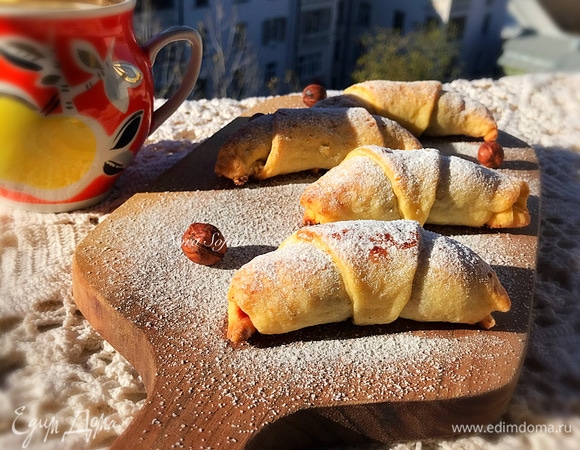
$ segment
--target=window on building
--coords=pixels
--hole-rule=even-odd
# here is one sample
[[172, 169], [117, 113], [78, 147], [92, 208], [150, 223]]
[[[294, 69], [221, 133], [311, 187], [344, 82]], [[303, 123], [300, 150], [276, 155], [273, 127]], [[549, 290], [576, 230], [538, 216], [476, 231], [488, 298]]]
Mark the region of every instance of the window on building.
[[343, 0], [340, 0], [338, 4], [337, 20], [337, 24], [342, 25], [346, 24], [345, 15], [345, 4]]
[[467, 11], [469, 10], [471, 6], [472, 0], [453, 0], [451, 5], [452, 11], [456, 12], [463, 11]]
[[199, 77], [196, 82], [195, 89], [195, 94], [196, 98], [207, 98], [208, 92], [208, 82], [207, 78]]
[[277, 63], [275, 62], [270, 62], [265, 65], [264, 74], [264, 83], [268, 83], [269, 82], [277, 76]]
[[371, 23], [371, 13], [372, 11], [370, 3], [366, 2], [360, 2], [358, 9], [357, 21], [357, 25], [365, 27], [369, 27]]
[[271, 42], [283, 42], [286, 38], [286, 17], [279, 17], [277, 18], [272, 18], [265, 20], [262, 24], [262, 44], [265, 45], [269, 44]]
[[322, 53], [318, 52], [312, 54], [300, 56], [298, 59], [297, 73], [300, 78], [306, 78], [314, 76], [319, 74], [321, 70], [322, 66]]
[[330, 29], [331, 23], [331, 14], [332, 12], [330, 8], [319, 9], [306, 11], [302, 13], [302, 34], [305, 35], [314, 34], [327, 31]]
[[488, 33], [491, 21], [491, 14], [489, 13], [487, 13], [484, 17], [482, 24], [481, 31], [481, 35], [487, 35]]
[[240, 22], [235, 25], [234, 32], [234, 38], [233, 43], [234, 49], [238, 50], [242, 50], [245, 48], [247, 40], [247, 23]]
[[170, 9], [174, 7], [174, 0], [152, 0], [150, 4], [146, 4], [140, 1], [136, 2], [136, 5], [135, 9], [138, 13], [152, 9], [153, 10], [157, 10]]
[[484, 58], [484, 54], [481, 50], [476, 53], [475, 62], [475, 68], [474, 72], [476, 75], [480, 75], [485, 73], [486, 63], [487, 63]]
[[455, 17], [449, 20], [448, 31], [448, 39], [453, 40], [458, 40], [462, 39], [465, 33], [466, 23], [467, 19], [464, 15], [459, 17]]
[[200, 35], [201, 39], [202, 37], [202, 42], [205, 42], [207, 37], [207, 31], [205, 23], [201, 22], [199, 22], [197, 26], [197, 30]]
[[392, 28], [397, 31], [401, 32], [402, 33], [404, 32], [405, 16], [405, 12], [400, 10], [395, 10], [393, 16]]
[[157, 9], [169, 9], [174, 7], [174, 0], [153, 0], [151, 5]]
[[236, 69], [238, 70], [235, 70], [233, 75], [231, 87], [231, 90], [236, 93], [236, 96], [243, 91], [244, 87], [244, 74], [242, 70], [240, 69]]
[[336, 40], [334, 44], [333, 59], [333, 60], [335, 63], [341, 60], [342, 48], [341, 42], [340, 40]]

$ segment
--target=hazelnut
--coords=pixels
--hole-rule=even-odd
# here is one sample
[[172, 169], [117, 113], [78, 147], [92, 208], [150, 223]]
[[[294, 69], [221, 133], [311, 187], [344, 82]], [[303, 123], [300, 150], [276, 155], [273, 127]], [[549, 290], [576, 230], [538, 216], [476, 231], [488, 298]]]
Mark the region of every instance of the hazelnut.
[[326, 98], [327, 96], [326, 89], [322, 85], [316, 84], [310, 84], [304, 88], [302, 94], [302, 98], [305, 105], [309, 107], [313, 106], [317, 102]]
[[181, 248], [185, 255], [192, 261], [199, 264], [210, 266], [215, 264], [222, 260], [227, 250], [227, 246], [224, 236], [218, 228], [208, 223], [192, 223], [182, 236]]
[[480, 145], [478, 152], [478, 159], [481, 164], [486, 167], [495, 169], [499, 168], [502, 164], [504, 159], [504, 151], [501, 145], [494, 141], [490, 142], [485, 142]]

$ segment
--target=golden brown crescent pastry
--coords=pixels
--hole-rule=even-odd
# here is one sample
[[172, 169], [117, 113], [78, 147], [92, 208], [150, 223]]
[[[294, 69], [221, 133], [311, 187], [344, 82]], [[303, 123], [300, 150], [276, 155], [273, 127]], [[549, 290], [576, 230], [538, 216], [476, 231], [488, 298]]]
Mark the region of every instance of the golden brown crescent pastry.
[[261, 116], [249, 122], [230, 137], [220, 149], [215, 166], [216, 174], [232, 179], [237, 185], [242, 185], [250, 178], [261, 180], [277, 175], [298, 172], [311, 169], [329, 169], [339, 164], [349, 152], [360, 145], [375, 144], [400, 149], [422, 148], [420, 142], [408, 131], [396, 122], [380, 116], [372, 116], [365, 108], [329, 109], [297, 108], [299, 109], [281, 109], [272, 114]]
[[332, 169], [306, 188], [300, 200], [305, 209], [303, 222], [309, 224], [361, 219], [387, 220], [406, 219], [418, 220], [420, 224], [459, 225], [477, 227], [487, 226], [493, 228], [514, 228], [527, 226], [531, 219], [526, 205], [530, 190], [526, 182], [459, 157], [442, 155], [435, 149], [401, 151], [375, 146], [363, 146], [352, 151], [339, 166]]
[[491, 112], [480, 102], [457, 93], [445, 91], [441, 83], [433, 80], [408, 82], [381, 80], [372, 80], [352, 85], [345, 89], [343, 95], [327, 98], [316, 103], [314, 107], [330, 107], [358, 105], [367, 108], [371, 113], [387, 117], [398, 122], [415, 135], [440, 136], [461, 135], [482, 138], [486, 141], [496, 141], [498, 134], [497, 124]]
[[389, 323], [400, 317], [420, 321], [438, 321], [473, 324], [478, 323], [486, 329], [496, 324], [490, 312], [510, 310], [510, 300], [492, 268], [473, 251], [454, 240], [423, 229], [416, 221], [402, 220], [386, 222], [382, 221], [362, 220], [330, 223], [302, 228], [283, 241], [277, 250], [257, 257], [240, 268], [232, 278], [228, 294], [228, 338], [234, 342], [246, 340], [257, 331], [263, 334], [279, 334], [314, 325], [343, 321], [349, 318], [357, 325], [382, 324]]

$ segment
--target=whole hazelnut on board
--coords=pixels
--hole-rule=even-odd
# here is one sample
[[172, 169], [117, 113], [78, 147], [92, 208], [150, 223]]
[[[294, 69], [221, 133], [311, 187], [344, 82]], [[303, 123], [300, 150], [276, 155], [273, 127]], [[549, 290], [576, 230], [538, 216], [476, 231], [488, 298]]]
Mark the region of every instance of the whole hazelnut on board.
[[184, 254], [192, 261], [199, 264], [209, 266], [213, 265], [222, 260], [227, 250], [227, 245], [224, 236], [218, 228], [208, 223], [192, 223], [185, 232], [182, 237], [181, 247]]
[[485, 142], [480, 145], [478, 152], [478, 159], [481, 164], [486, 167], [490, 168], [495, 169], [499, 168], [502, 164], [504, 160], [504, 151], [501, 145], [494, 141], [492, 142]]
[[305, 105], [309, 107], [313, 106], [317, 102], [326, 98], [327, 96], [326, 89], [322, 85], [316, 84], [310, 84], [304, 88], [302, 94], [302, 98]]

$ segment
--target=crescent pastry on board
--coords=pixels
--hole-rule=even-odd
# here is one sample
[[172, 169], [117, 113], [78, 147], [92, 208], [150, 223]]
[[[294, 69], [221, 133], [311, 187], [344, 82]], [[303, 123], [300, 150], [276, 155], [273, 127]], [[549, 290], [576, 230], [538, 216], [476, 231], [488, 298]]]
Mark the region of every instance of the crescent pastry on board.
[[233, 180], [236, 185], [243, 185], [251, 178], [259, 180], [283, 174], [293, 173], [313, 169], [329, 169], [339, 164], [349, 152], [359, 146], [368, 144], [381, 145], [399, 149], [413, 149], [422, 148], [421, 144], [410, 132], [393, 120], [380, 116], [373, 116], [365, 108], [331, 108], [327, 109], [299, 108], [295, 109], [280, 109], [274, 113], [260, 116], [250, 121], [230, 137], [219, 150], [215, 167], [216, 174]]
[[356, 325], [387, 324], [400, 317], [420, 321], [438, 321], [473, 324], [479, 323], [484, 329], [495, 325], [491, 312], [510, 310], [510, 300], [493, 269], [469, 248], [452, 239], [423, 229], [418, 222], [409, 220], [387, 221], [360, 220], [340, 222], [304, 227], [285, 239], [277, 250], [258, 256], [240, 268], [233, 276], [228, 293], [228, 338], [234, 342], [244, 341], [257, 331], [263, 334], [278, 334], [320, 324], [344, 321], [350, 318]]
[[407, 82], [383, 80], [369, 80], [347, 87], [341, 95], [326, 98], [316, 103], [314, 107], [364, 107], [373, 114], [384, 116], [396, 121], [417, 136], [443, 136], [462, 135], [478, 138], [482, 138], [486, 141], [496, 141], [498, 134], [498, 127], [492, 114], [482, 103], [458, 93], [444, 90], [441, 82], [432, 80]]
[[387, 220], [406, 219], [417, 220], [420, 224], [457, 225], [476, 227], [507, 228], [517, 228], [527, 226], [530, 222], [527, 200], [530, 192], [526, 182], [492, 169], [487, 168], [457, 156], [445, 156], [435, 149], [402, 151], [389, 149], [378, 146], [362, 146], [352, 151], [340, 165], [328, 171], [315, 182], [307, 186], [299, 201], [304, 208], [304, 224], [310, 224], [361, 219]]

